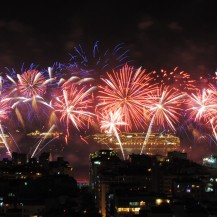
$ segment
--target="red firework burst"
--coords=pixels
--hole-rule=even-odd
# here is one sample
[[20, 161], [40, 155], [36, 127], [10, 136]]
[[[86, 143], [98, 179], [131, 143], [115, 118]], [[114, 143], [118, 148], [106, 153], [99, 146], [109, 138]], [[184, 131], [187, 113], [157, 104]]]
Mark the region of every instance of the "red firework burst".
[[18, 80], [18, 84], [17, 82], [18, 89], [21, 94], [26, 97], [40, 96], [44, 94], [46, 89], [46, 80], [43, 76], [38, 70], [33, 69], [25, 71], [22, 75], [17, 74]]
[[100, 85], [98, 94], [97, 99], [98, 97], [98, 102], [97, 109], [101, 109], [109, 111], [110, 110], [118, 110], [120, 107], [122, 112], [123, 117], [123, 121], [127, 123], [126, 127], [125, 125], [126, 130], [132, 129], [134, 125], [137, 129], [140, 127], [144, 127], [145, 118], [144, 117], [144, 106], [146, 103], [148, 94], [154, 90], [154, 85], [151, 84], [152, 78], [150, 77], [150, 73], [146, 73], [146, 71], [140, 68], [136, 70], [132, 67], [126, 65], [119, 71], [113, 71], [113, 73], [107, 73], [107, 78], [102, 78], [104, 85]]
[[157, 126], [161, 126], [165, 127], [167, 123], [169, 127], [175, 131], [176, 131], [174, 124], [175, 123], [177, 123], [181, 114], [182, 107], [183, 101], [184, 103], [184, 98], [186, 95], [168, 86], [160, 86], [155, 93], [151, 94], [149, 99], [150, 101], [147, 105], [148, 110], [150, 119], [151, 119], [151, 123], [154, 124], [154, 122]]
[[95, 87], [88, 88], [85, 86], [81, 87], [80, 85], [75, 85], [77, 84], [73, 83], [69, 86], [68, 86], [62, 90], [62, 95], [58, 97], [57, 96], [53, 106], [55, 110], [56, 113], [60, 114], [60, 121], [65, 122], [67, 127], [67, 134], [69, 134], [69, 123], [71, 122], [78, 130], [86, 125], [85, 123], [90, 121], [94, 114], [89, 111], [89, 110], [92, 106], [92, 101], [91, 94], [94, 89], [95, 91]]
[[158, 83], [162, 86], [169, 86], [179, 91], [186, 92], [190, 92], [195, 91], [196, 87], [196, 80], [192, 79], [190, 75], [186, 72], [182, 71], [178, 71], [178, 67], [175, 68], [175, 69], [169, 72], [163, 69], [162, 68], [160, 72], [154, 71], [153, 70], [152, 75], [154, 79], [154, 81]]

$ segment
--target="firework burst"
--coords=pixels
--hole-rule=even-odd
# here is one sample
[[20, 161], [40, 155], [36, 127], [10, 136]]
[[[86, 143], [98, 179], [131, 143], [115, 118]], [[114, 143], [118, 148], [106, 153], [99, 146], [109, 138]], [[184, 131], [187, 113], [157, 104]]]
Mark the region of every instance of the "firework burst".
[[196, 80], [192, 79], [189, 73], [182, 71], [178, 71], [178, 67], [175, 68], [175, 69], [169, 72], [163, 69], [162, 68], [159, 72], [155, 71], [152, 72], [153, 79], [154, 81], [162, 86], [169, 86], [174, 88], [175, 90], [185, 92], [194, 92], [196, 89]]
[[217, 91], [215, 87], [213, 85], [209, 84], [207, 88], [202, 88], [204, 89], [200, 90], [195, 94], [188, 95], [188, 101], [187, 101], [189, 118], [195, 120], [193, 121], [198, 122], [212, 128], [213, 136], [214, 134], [215, 139], [217, 139], [216, 126], [216, 122], [217, 122], [216, 118], [217, 114]]
[[[16, 74], [17, 79], [13, 78], [15, 77], [14, 73], [12, 73], [13, 76], [8, 75], [6, 76], [8, 80], [13, 83], [9, 89], [8, 98], [9, 99], [11, 103], [11, 107], [14, 109], [18, 119], [22, 126], [25, 127], [24, 121], [22, 113], [25, 113], [25, 117], [28, 117], [28, 119], [33, 118], [32, 111], [36, 112], [37, 113], [39, 111], [38, 106], [39, 104], [44, 106], [50, 109], [52, 108], [51, 106], [44, 98], [45, 92], [46, 94], [47, 85], [53, 81], [54, 79], [50, 77], [46, 79], [41, 72], [35, 69], [36, 68], [33, 68], [26, 70], [21, 74]], [[44, 113], [48, 112], [43, 110], [42, 108], [43, 112]]]
[[142, 153], [145, 145], [146, 145], [153, 127], [155, 125], [159, 126], [163, 126], [165, 129], [167, 126], [174, 131], [176, 131], [174, 124], [178, 122], [181, 115], [182, 108], [181, 107], [183, 103], [183, 99], [186, 95], [167, 86], [160, 86], [162, 87], [158, 88], [156, 92], [151, 94], [149, 99], [150, 101], [147, 105], [146, 104], [150, 119], [150, 122], [146, 136], [146, 137], [141, 150], [141, 155]]
[[8, 144], [6, 139], [4, 135], [3, 123], [7, 120], [8, 120], [11, 112], [11, 108], [8, 103], [8, 99], [6, 98], [2, 98], [0, 101], [0, 136], [1, 140], [5, 146], [7, 150], [7, 151], [11, 157], [11, 152]]
[[196, 121], [204, 121], [205, 123], [209, 120], [216, 117], [217, 105], [217, 92], [214, 86], [210, 85], [209, 84], [209, 88], [204, 88], [201, 90], [197, 91], [197, 93], [188, 95], [188, 97], [187, 104], [189, 108], [187, 110], [190, 118], [192, 118]]
[[6, 98], [2, 98], [0, 101], [0, 123], [1, 123], [8, 119], [9, 117], [10, 112], [11, 114], [11, 108], [8, 102], [10, 101]]
[[99, 77], [108, 71], [120, 69], [123, 65], [130, 62], [128, 55], [128, 51], [124, 48], [123, 44], [119, 44], [115, 46], [111, 49], [107, 49], [103, 52], [99, 45], [99, 41], [96, 41], [90, 51], [86, 49], [81, 45], [74, 47], [74, 53], [70, 54], [71, 58], [70, 60], [70, 64], [66, 65], [65, 66], [65, 70], [67, 70], [70, 74], [72, 73], [78, 75], [80, 76], [78, 77], [95, 77], [93, 78]]
[[60, 115], [60, 121], [65, 123], [66, 125], [67, 131], [67, 135], [69, 135], [69, 124], [72, 123], [74, 127], [78, 130], [86, 126], [86, 122], [88, 122], [89, 123], [94, 115], [95, 114], [89, 111], [92, 106], [92, 100], [91, 96], [92, 92], [97, 88], [95, 86], [91, 87], [83, 86], [73, 83], [69, 84], [71, 85], [64, 86], [63, 90], [62, 91], [62, 95], [58, 96], [55, 100], [53, 106], [55, 110], [55, 113]]
[[97, 98], [98, 98], [98, 102], [97, 109], [113, 110], [111, 109], [118, 110], [120, 107], [122, 112], [123, 117], [123, 121], [127, 123], [125, 130], [130, 130], [134, 125], [137, 129], [140, 127], [144, 127], [145, 120], [144, 115], [144, 106], [146, 103], [147, 97], [150, 92], [154, 90], [154, 85], [151, 85], [151, 81], [152, 79], [149, 74], [140, 68], [136, 70], [132, 67], [126, 65], [119, 71], [115, 71], [111, 74], [107, 72], [107, 78], [102, 78], [102, 80], [105, 85], [100, 85]]
[[114, 111], [110, 110], [111, 111], [105, 111], [101, 114], [100, 115], [101, 119], [100, 123], [101, 127], [100, 125], [101, 130], [105, 131], [108, 134], [115, 135], [115, 136], [117, 139], [118, 143], [119, 143], [123, 158], [125, 161], [125, 156], [123, 148], [118, 132], [119, 131], [118, 126], [126, 125], [126, 123], [122, 121], [122, 115], [121, 108], [117, 109], [119, 110]]
[[176, 131], [174, 124], [178, 122], [181, 114], [184, 97], [187, 95], [180, 92], [181, 91], [176, 91], [172, 88], [167, 86], [168, 87], [162, 87], [161, 85], [161, 87], [157, 89], [156, 94], [151, 94], [149, 99], [150, 101], [151, 102], [147, 104], [147, 107], [149, 114], [151, 120], [154, 116], [156, 125], [166, 127], [167, 124], [172, 130]]
[[40, 72], [36, 70], [27, 70], [29, 71], [25, 71], [22, 75], [17, 74], [18, 80], [18, 82], [17, 87], [20, 94], [27, 97], [32, 97], [38, 95], [40, 96], [44, 94], [46, 89], [45, 83], [46, 84], [45, 80]]

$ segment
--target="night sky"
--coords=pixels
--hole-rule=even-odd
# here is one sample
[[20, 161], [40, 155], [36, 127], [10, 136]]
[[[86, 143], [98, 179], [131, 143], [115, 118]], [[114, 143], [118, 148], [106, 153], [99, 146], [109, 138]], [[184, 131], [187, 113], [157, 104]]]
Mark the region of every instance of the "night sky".
[[217, 19], [214, 1], [197, 0], [181, 1], [176, 0], [172, 1], [167, 1], [154, 0], [152, 1], [138, 1], [126, 3], [117, 3], [114, 1], [94, 3], [94, 1], [89, 2], [81, 1], [69, 1], [44, 3], [44, 1], [30, 2], [25, 4], [21, 1], [14, 3], [7, 2], [1, 3], [0, 24], [0, 67], [19, 67], [23, 63], [34, 63], [41, 66], [47, 66], [52, 64], [56, 61], [67, 62], [70, 58], [68, 54], [73, 51], [74, 46], [81, 44], [87, 47], [92, 47], [95, 41], [99, 41], [103, 48], [108, 48], [119, 43], [124, 43], [126, 47], [130, 51], [130, 55], [137, 65], [142, 66], [149, 70], [153, 70], [161, 68], [172, 69], [177, 66], [181, 69], [196, 76], [202, 74], [213, 73], [216, 68], [216, 58], [217, 46], [216, 42], [217, 32]]
[[[91, 50], [95, 42], [99, 41], [100, 49], [107, 49], [123, 42], [125, 48], [130, 51], [128, 54], [133, 61], [134, 66], [141, 66], [149, 71], [162, 69], [172, 70], [176, 67], [189, 73], [194, 77], [205, 76], [209, 74], [213, 75], [217, 67], [217, 14], [215, 5], [215, 1], [208, 0], [164, 1], [159, 0], [145, 1], [133, 1], [118, 3], [115, 1], [106, 2], [102, 1], [96, 3], [92, 1], [87, 2], [83, 1], [69, 1], [41, 1], [25, 3], [21, 1], [15, 2], [5, 1], [1, 3], [0, 22], [0, 70], [3, 71], [7, 68], [14, 68], [19, 70], [23, 63], [27, 65], [33, 63], [42, 68], [50, 67], [55, 62], [67, 63], [74, 48], [80, 44], [86, 48]], [[87, 147], [71, 148], [67, 147], [66, 158], [72, 161], [76, 168], [87, 168], [88, 160], [88, 153], [83, 150], [94, 150], [94, 148]]]

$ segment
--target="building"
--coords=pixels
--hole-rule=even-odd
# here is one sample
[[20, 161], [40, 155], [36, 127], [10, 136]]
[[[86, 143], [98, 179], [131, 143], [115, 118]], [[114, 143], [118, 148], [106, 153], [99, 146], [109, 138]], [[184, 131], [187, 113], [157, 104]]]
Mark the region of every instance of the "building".
[[44, 152], [39, 156], [38, 160], [39, 158], [39, 163], [43, 165], [48, 165], [51, 160], [51, 153], [49, 152]]
[[27, 154], [23, 153], [21, 153], [13, 152], [12, 155], [12, 164], [15, 165], [23, 165], [27, 163]]
[[171, 151], [173, 152], [168, 152], [168, 157], [171, 158], [186, 159], [187, 161], [187, 153], [185, 152]]
[[[141, 154], [130, 154], [128, 160], [122, 160], [117, 156], [113, 150], [108, 150], [102, 149], [90, 155], [90, 187], [94, 195], [96, 205], [102, 217], [128, 217], [139, 216], [143, 217], [152, 216], [164, 216], [169, 217], [176, 216], [206, 216], [210, 209], [216, 214], [213, 204], [217, 203], [217, 170], [212, 167], [207, 167], [196, 163], [188, 159], [186, 153], [173, 151], [166, 156]], [[211, 207], [198, 212], [197, 205], [203, 203], [202, 207]], [[180, 202], [181, 206], [176, 207]], [[184, 208], [190, 205], [188, 209]], [[192, 215], [188, 214], [192, 212]]]
[[89, 179], [89, 182], [90, 188], [95, 196], [95, 198], [97, 206], [100, 210], [104, 210], [100, 212], [106, 213], [105, 212], [105, 195], [107, 191], [108, 190], [105, 190], [107, 185], [103, 182], [103, 184], [101, 178], [103, 177], [102, 173], [105, 173], [108, 169], [109, 167], [112, 172], [119, 167], [119, 165], [121, 162], [120, 158], [118, 157], [114, 151], [110, 150], [99, 150], [90, 155]]
[[[153, 174], [151, 167], [154, 168], [153, 163], [154, 165], [156, 161], [153, 156], [145, 155], [141, 155], [131, 154], [128, 161], [122, 161], [113, 150], [107, 150], [103, 149], [105, 150], [100, 150], [90, 155], [90, 187], [92, 191], [95, 196], [95, 201], [98, 209], [103, 217], [109, 216], [114, 210], [108, 202], [108, 195], [112, 188], [111, 186], [120, 185], [126, 190], [126, 188], [133, 188], [137, 189], [137, 192], [144, 191], [149, 192], [157, 187], [152, 186], [155, 182], [151, 182]], [[122, 215], [123, 213], [121, 210], [123, 207], [121, 204], [120, 207], [120, 212], [116, 210], [114, 211]], [[135, 213], [138, 213], [139, 209], [135, 209]], [[129, 208], [129, 212], [125, 214], [129, 214], [130, 211], [133, 211]], [[141, 198], [137, 199], [140, 200]], [[110, 202], [113, 203], [113, 201]]]
[[[106, 216], [124, 217], [133, 216], [140, 216], [139, 214], [142, 212], [150, 213], [154, 207], [163, 207], [163, 205], [169, 205], [171, 201], [170, 200], [166, 195], [162, 194], [152, 193], [148, 193], [144, 190], [140, 189], [132, 188], [132, 186], [127, 187], [122, 184], [120, 185], [115, 185], [111, 186], [109, 193], [107, 195], [107, 211]], [[172, 217], [172, 211], [170, 210], [167, 216]], [[160, 216], [164, 216], [162, 210], [159, 212]], [[154, 216], [152, 215], [143, 215], [146, 216]]]
[[11, 161], [5, 158], [0, 162], [0, 217], [40, 217], [45, 216], [49, 217], [72, 216], [81, 216], [77, 214], [81, 212], [81, 199], [80, 190], [75, 179], [73, 177], [73, 169], [67, 161], [65, 161], [63, 157], [58, 157], [56, 161], [50, 161], [49, 158], [50, 153], [47, 152], [43, 153], [39, 156], [39, 160], [35, 158], [31, 158], [27, 162], [27, 154], [13, 152]]

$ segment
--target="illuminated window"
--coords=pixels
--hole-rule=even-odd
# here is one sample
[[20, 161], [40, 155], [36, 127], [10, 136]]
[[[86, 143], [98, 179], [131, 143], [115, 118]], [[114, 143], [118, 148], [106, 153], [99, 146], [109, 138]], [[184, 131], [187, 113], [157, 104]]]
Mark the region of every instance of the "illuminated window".
[[118, 208], [117, 212], [129, 212], [131, 210], [128, 208]]
[[213, 192], [213, 188], [209, 187], [207, 187], [205, 191], [208, 192]]
[[189, 189], [188, 187], [186, 190], [187, 193], [190, 193], [191, 191], [190, 187]]
[[133, 208], [130, 210], [136, 214], [139, 214], [140, 208], [138, 207], [134, 207], [136, 208]]
[[140, 204], [140, 206], [145, 206], [145, 201], [141, 201]]
[[13, 197], [16, 195], [13, 193], [8, 193], [8, 196]]
[[156, 199], [156, 204], [158, 205], [162, 204], [163, 200], [162, 202], [162, 199]]
[[117, 212], [121, 213], [125, 213], [132, 212], [136, 214], [139, 214], [140, 208], [140, 207], [129, 208], [125, 207], [126, 208], [118, 208]]
[[214, 190], [213, 189], [213, 185], [210, 183], [208, 183], [205, 189], [205, 192], [213, 192]]
[[138, 206], [139, 204], [139, 202], [129, 202], [129, 206]]

